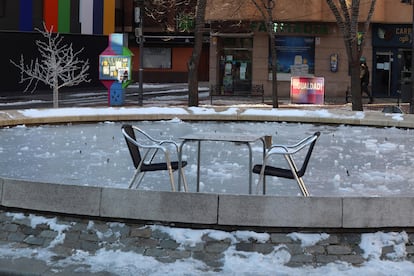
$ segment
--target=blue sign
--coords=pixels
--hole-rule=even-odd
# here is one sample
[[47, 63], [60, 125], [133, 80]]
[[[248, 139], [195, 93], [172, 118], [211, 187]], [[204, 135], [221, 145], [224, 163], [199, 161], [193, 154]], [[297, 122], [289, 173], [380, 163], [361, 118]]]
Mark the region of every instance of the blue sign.
[[275, 44], [277, 56], [277, 73], [291, 73], [294, 75], [301, 75], [314, 74], [315, 70], [315, 37], [297, 36], [275, 36]]

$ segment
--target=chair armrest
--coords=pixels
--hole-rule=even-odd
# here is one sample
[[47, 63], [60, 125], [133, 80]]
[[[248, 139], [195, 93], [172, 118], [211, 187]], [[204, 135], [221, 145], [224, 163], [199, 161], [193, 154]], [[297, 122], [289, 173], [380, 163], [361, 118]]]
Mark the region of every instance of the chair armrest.
[[[162, 140], [154, 138], [144, 131], [138, 127], [134, 126], [132, 126], [134, 130], [140, 133], [152, 142], [157, 143], [153, 145], [151, 145], [154, 149], [156, 144], [160, 146], [164, 144], [172, 144], [175, 146], [177, 153], [178, 151], [179, 146], [176, 141], [170, 140]], [[139, 146], [146, 148], [148, 148], [148, 145], [143, 144], [139, 144]], [[165, 151], [165, 148], [164, 149]]]
[[141, 134], [151, 141], [156, 143], [160, 144], [161, 140], [156, 139], [151, 136], [144, 131], [138, 127], [136, 126], [132, 126], [133, 129]]
[[178, 146], [177, 142], [176, 142], [172, 140], [162, 140], [154, 138], [147, 133], [141, 129], [135, 126], [132, 126], [134, 130], [135, 130], [143, 135], [151, 141], [159, 145], [168, 144], [173, 144], [176, 148], [178, 152]]
[[178, 151], [179, 145], [176, 141], [170, 140], [159, 140], [159, 145], [167, 144], [171, 144], [175, 146]]
[[285, 145], [272, 145], [270, 149], [267, 151], [266, 155], [277, 154], [289, 154], [289, 147]]
[[267, 155], [276, 154], [294, 154], [299, 151], [313, 142], [319, 137], [320, 133], [316, 131], [316, 133], [303, 139], [295, 144], [291, 145], [285, 145], [275, 144], [271, 146], [267, 153]]
[[163, 151], [167, 151], [167, 149], [161, 145], [157, 143], [158, 144], [146, 144], [140, 143], [132, 138], [127, 133], [123, 132], [124, 133], [124, 137], [130, 142], [136, 146], [140, 148], [153, 149], [159, 149]]

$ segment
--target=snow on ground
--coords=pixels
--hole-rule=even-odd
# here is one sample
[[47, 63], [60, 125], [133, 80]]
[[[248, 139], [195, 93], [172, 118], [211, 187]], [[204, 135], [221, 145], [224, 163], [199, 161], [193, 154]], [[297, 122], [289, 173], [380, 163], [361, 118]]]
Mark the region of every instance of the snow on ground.
[[[359, 245], [367, 261], [358, 267], [342, 262], [337, 262], [318, 267], [305, 266], [301, 267], [289, 267], [285, 265], [292, 258], [283, 244], [275, 247], [272, 253], [266, 255], [255, 252], [246, 252], [236, 251], [234, 246], [230, 246], [224, 253], [222, 272], [205, 272], [206, 267], [203, 262], [190, 258], [179, 260], [173, 263], [160, 263], [155, 258], [132, 252], [126, 252], [119, 250], [100, 249], [94, 254], [78, 250], [65, 259], [54, 258], [55, 254], [49, 249], [55, 245], [63, 242], [65, 229], [72, 226], [58, 224], [55, 219], [45, 218], [41, 216], [29, 215], [30, 225], [34, 228], [37, 224], [44, 223], [59, 233], [50, 247], [36, 250], [24, 248], [17, 248], [7, 245], [0, 245], [0, 255], [4, 258], [31, 258], [46, 262], [50, 266], [63, 268], [73, 265], [78, 265], [77, 272], [94, 273], [103, 271], [123, 276], [134, 275], [266, 275], [405, 275], [414, 275], [414, 263], [400, 260], [406, 255], [405, 243], [408, 238], [406, 232], [380, 232], [363, 234]], [[217, 240], [229, 239], [233, 243], [237, 240], [256, 240], [260, 242], [265, 242], [270, 238], [269, 234], [250, 231], [242, 231], [226, 232], [218, 230], [204, 229], [173, 228], [164, 226], [155, 225], [151, 227], [167, 234], [182, 247], [202, 242], [201, 238], [205, 233]], [[312, 234], [290, 233], [290, 237], [301, 242], [302, 247], [310, 246], [330, 237], [325, 233]], [[395, 261], [385, 261], [380, 259], [381, 249], [385, 246], [394, 246], [394, 256], [388, 256]], [[20, 218], [25, 215], [19, 213], [6, 213], [15, 219]]]
[[[238, 111], [238, 107], [231, 107], [223, 111], [217, 111], [211, 107], [190, 107], [185, 109], [178, 107], [142, 107], [138, 108], [128, 107], [86, 108], [70, 108], [48, 109], [26, 109], [18, 111], [23, 115], [31, 118], [54, 117], [60, 117], [86, 115], [112, 115], [135, 114], [173, 114], [180, 115], [189, 114], [188, 110], [190, 110], [192, 114], [200, 115], [213, 114], [236, 115]], [[289, 109], [247, 109], [241, 113], [244, 115], [250, 115], [269, 116], [273, 117], [277, 116], [306, 117], [312, 116], [326, 118], [350, 118], [361, 119], [365, 116], [364, 112], [357, 112], [353, 115], [338, 115], [325, 109], [313, 110]], [[401, 120], [401, 114], [398, 114], [391, 117], [396, 120]]]

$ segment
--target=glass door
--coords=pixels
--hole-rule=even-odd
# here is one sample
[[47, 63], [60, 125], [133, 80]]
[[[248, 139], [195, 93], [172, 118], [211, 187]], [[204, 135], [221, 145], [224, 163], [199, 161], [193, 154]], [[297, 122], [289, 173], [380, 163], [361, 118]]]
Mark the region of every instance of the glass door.
[[251, 89], [251, 64], [252, 54], [250, 50], [225, 50], [225, 61], [223, 81], [224, 89], [226, 91], [231, 91], [235, 94], [249, 94]]
[[233, 95], [246, 95], [250, 94], [252, 83], [252, 38], [223, 38], [223, 46], [220, 57], [220, 80], [224, 94]]
[[376, 51], [374, 59], [374, 64], [375, 68], [374, 68], [373, 90], [374, 96], [379, 97], [390, 97], [392, 94], [393, 83], [392, 82], [392, 78], [393, 52], [389, 51]]

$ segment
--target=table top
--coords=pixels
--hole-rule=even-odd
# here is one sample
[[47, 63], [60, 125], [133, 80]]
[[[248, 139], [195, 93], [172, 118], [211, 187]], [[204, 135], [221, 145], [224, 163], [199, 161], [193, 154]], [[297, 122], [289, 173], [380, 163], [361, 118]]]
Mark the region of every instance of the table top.
[[238, 142], [242, 142], [247, 143], [256, 141], [260, 139], [264, 139], [264, 136], [259, 134], [243, 133], [237, 133], [213, 132], [207, 132], [203, 133], [192, 133], [185, 135], [179, 138], [188, 141], [219, 141]]

